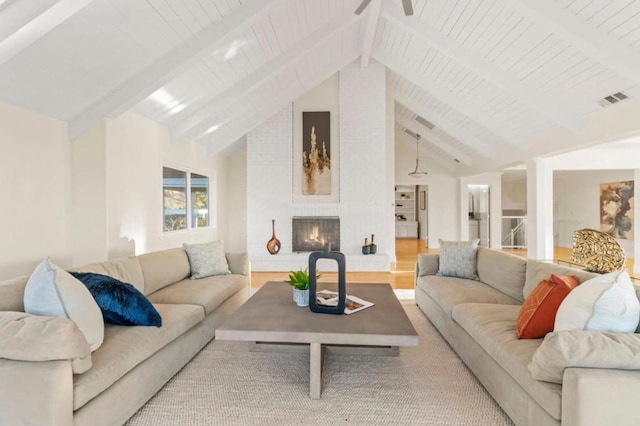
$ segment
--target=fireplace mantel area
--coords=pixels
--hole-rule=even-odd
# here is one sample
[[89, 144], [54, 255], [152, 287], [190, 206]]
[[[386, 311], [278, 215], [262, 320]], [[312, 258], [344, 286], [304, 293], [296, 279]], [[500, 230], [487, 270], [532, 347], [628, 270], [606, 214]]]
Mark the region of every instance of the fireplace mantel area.
[[[276, 113], [249, 133], [246, 138], [247, 160], [247, 245], [252, 271], [290, 271], [308, 266], [309, 251], [302, 251], [293, 240], [294, 218], [330, 218], [338, 221], [338, 238], [321, 234], [320, 223], [304, 231], [311, 245], [306, 250], [329, 250], [342, 252], [346, 257], [346, 266], [348, 272], [388, 272], [395, 255], [394, 213], [393, 206], [395, 177], [386, 171], [393, 169], [394, 157], [386, 154], [394, 147], [393, 132], [386, 132], [386, 128], [393, 129], [393, 114], [387, 115], [388, 109], [393, 107], [386, 95], [386, 72], [384, 66], [374, 62], [364, 69], [355, 61]], [[302, 125], [303, 111], [330, 111], [331, 118], [331, 145], [331, 167], [336, 169], [330, 178], [338, 180], [338, 200], [322, 200], [317, 196], [302, 200], [297, 191], [301, 177], [294, 172], [293, 161], [304, 161], [294, 154], [303, 137]], [[279, 253], [271, 256], [266, 248], [267, 241], [272, 237], [271, 220], [275, 220], [275, 234], [281, 245]], [[362, 249], [365, 238], [371, 238], [371, 234], [376, 234], [377, 254], [363, 256]], [[337, 270], [335, 263], [328, 260], [326, 264], [318, 264], [319, 270], [330, 271]]]
[[[336, 216], [296, 216], [289, 219], [290, 226], [284, 225], [281, 232], [276, 234], [282, 245], [280, 253], [276, 255], [269, 254], [266, 250], [251, 257], [252, 271], [283, 271], [296, 270], [307, 266], [309, 254], [314, 251], [342, 251], [340, 218]], [[381, 252], [374, 255], [362, 255], [360, 244], [356, 253], [345, 252], [348, 271], [381, 271], [385, 272], [389, 270], [389, 256]], [[337, 264], [333, 261], [321, 259], [318, 264], [319, 269], [325, 271], [337, 271]]]

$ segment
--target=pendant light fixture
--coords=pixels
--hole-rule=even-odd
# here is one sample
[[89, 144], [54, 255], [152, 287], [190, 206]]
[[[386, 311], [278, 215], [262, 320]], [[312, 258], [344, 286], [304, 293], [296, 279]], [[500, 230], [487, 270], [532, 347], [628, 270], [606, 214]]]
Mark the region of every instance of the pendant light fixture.
[[421, 135], [420, 134], [416, 134], [416, 163], [415, 170], [409, 173], [408, 175], [415, 178], [419, 178], [428, 175], [428, 173], [424, 171], [420, 168], [419, 159], [419, 141], [421, 137]]

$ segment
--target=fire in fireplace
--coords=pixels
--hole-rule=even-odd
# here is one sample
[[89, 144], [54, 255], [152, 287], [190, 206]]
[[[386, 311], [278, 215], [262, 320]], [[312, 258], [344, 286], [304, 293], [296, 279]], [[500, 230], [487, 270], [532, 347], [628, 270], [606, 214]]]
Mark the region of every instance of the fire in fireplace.
[[293, 217], [292, 223], [293, 225], [293, 231], [292, 252], [298, 252], [327, 251], [340, 251], [340, 221], [339, 217], [306, 217]]

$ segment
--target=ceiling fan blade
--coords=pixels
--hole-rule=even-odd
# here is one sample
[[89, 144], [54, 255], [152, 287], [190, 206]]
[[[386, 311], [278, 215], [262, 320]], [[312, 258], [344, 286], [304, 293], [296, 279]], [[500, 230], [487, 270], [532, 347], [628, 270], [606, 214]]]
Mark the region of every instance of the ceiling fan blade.
[[360, 15], [363, 11], [368, 5], [371, 1], [372, 0], [363, 0], [359, 6], [355, 11], [356, 16], [357, 15]]
[[412, 16], [413, 14], [412, 0], [402, 0], [403, 7], [405, 15], [406, 16]]

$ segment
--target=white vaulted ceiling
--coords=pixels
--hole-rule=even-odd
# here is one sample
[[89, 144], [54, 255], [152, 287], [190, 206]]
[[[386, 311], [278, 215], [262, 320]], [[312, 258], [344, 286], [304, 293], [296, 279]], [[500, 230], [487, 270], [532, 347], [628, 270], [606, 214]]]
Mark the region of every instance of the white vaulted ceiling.
[[[229, 148], [260, 123], [355, 59], [365, 66], [373, 59], [387, 67], [387, 90], [396, 102], [395, 130], [398, 143], [413, 144], [420, 133], [422, 150], [447, 173], [457, 175], [491, 169], [556, 150], [565, 150], [589, 141], [583, 126], [585, 117], [603, 110], [598, 100], [619, 91], [634, 99], [640, 96], [640, 0], [413, 0], [414, 16], [405, 16], [400, 0], [372, 0], [361, 15], [354, 14], [360, 0], [0, 0], [0, 99], [69, 122], [70, 138], [78, 135], [101, 120], [131, 109], [169, 127], [173, 140], [193, 139], [207, 146], [210, 155]], [[565, 145], [551, 147], [534, 143], [540, 136], [554, 129], [564, 129], [569, 136]]]

